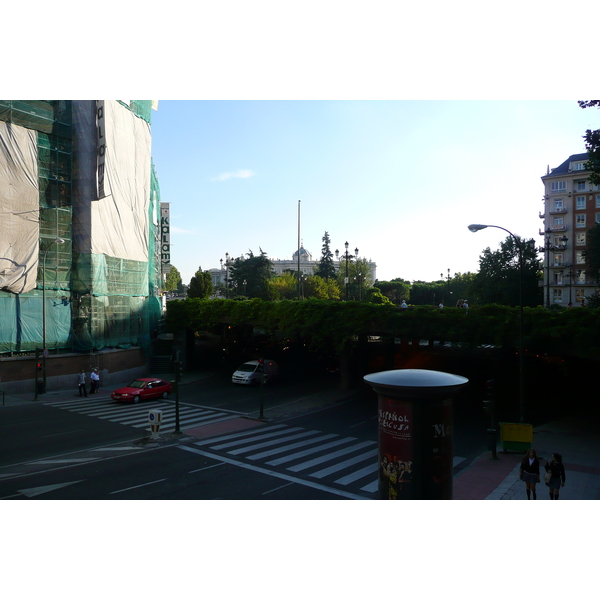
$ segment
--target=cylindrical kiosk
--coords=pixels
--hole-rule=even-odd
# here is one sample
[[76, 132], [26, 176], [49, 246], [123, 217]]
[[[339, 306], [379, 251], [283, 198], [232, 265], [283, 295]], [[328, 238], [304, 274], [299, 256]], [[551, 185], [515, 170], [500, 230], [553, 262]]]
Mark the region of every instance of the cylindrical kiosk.
[[152, 434], [152, 439], [156, 439], [160, 436], [158, 434], [160, 429], [162, 418], [162, 410], [150, 410], [148, 416]]
[[467, 378], [443, 372], [417, 369], [401, 369], [380, 372], [367, 375], [363, 379], [371, 385], [378, 396], [378, 421], [379, 499], [417, 500], [422, 499], [452, 499], [453, 485], [453, 411], [452, 396], [468, 382]]

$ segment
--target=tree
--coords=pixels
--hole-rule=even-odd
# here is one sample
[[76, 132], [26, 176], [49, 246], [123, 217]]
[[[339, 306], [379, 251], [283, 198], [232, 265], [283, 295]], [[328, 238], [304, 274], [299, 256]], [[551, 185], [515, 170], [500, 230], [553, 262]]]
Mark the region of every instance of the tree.
[[589, 279], [600, 280], [600, 223], [596, 223], [587, 231], [587, 249], [583, 251], [587, 273], [586, 274]]
[[176, 291], [181, 292], [183, 291], [181, 275], [177, 268], [171, 265], [170, 269], [166, 276], [165, 281], [165, 289], [168, 291]]
[[297, 275], [289, 271], [285, 271], [282, 275], [275, 277], [269, 281], [269, 285], [271, 288], [275, 299], [278, 300], [288, 299], [292, 300], [297, 298]]
[[[505, 241], [501, 243], [499, 250], [492, 252], [489, 247], [485, 249], [480, 257], [480, 271], [474, 276], [470, 294], [475, 296], [475, 301], [481, 304], [488, 304], [493, 303], [514, 306], [519, 305], [519, 285], [520, 279], [519, 256], [519, 249], [512, 236], [508, 236]], [[519, 243], [523, 248], [523, 283], [522, 300], [524, 306], [537, 306], [543, 304], [543, 291], [539, 284], [542, 276], [541, 265], [534, 247], [517, 236]]]
[[209, 298], [213, 291], [212, 277], [209, 271], [202, 271], [201, 267], [199, 267], [194, 276], [191, 278], [187, 294], [188, 298]]
[[[588, 161], [584, 166], [585, 169], [591, 171], [591, 173], [588, 177], [591, 183], [596, 185], [600, 185], [600, 130], [590, 130], [588, 129], [583, 137], [586, 144], [586, 149], [588, 152]], [[578, 103], [581, 108], [600, 107], [600, 100], [591, 100], [587, 101], [578, 101]]]
[[330, 238], [328, 232], [325, 232], [322, 241], [323, 241], [321, 258], [318, 266], [315, 271], [315, 274], [322, 278], [327, 282], [331, 279], [335, 279], [336, 273], [333, 259], [333, 255], [330, 249]]
[[272, 261], [268, 259], [267, 254], [260, 249], [260, 255], [256, 256], [250, 249], [246, 259], [242, 256], [235, 259], [230, 269], [230, 279], [239, 293], [252, 298], [260, 298], [264, 300], [269, 300], [273, 298], [273, 291], [269, 284], [270, 281], [275, 275]]
[[409, 281], [404, 280], [400, 278], [396, 278], [389, 281], [377, 281], [375, 285], [376, 288], [395, 305], [400, 305], [404, 299], [408, 302], [410, 295], [411, 286]]
[[341, 290], [336, 280], [334, 279], [327, 281], [319, 275], [315, 275], [312, 277], [308, 278], [305, 284], [305, 297], [309, 298], [313, 298], [321, 300], [339, 300], [341, 296]]

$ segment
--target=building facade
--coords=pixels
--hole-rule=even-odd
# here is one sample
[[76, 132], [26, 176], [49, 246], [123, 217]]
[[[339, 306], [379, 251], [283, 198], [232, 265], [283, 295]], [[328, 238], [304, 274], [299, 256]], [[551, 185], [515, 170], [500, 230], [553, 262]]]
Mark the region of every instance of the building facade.
[[539, 234], [544, 236], [544, 245], [538, 249], [544, 253], [544, 305], [557, 304], [564, 307], [585, 305], [586, 297], [594, 293], [599, 283], [586, 274], [584, 253], [587, 248], [587, 237], [589, 229], [600, 220], [600, 186], [591, 184], [588, 179], [589, 172], [585, 170], [588, 153], [572, 155], [557, 168], [550, 170], [541, 178], [544, 185], [544, 212], [539, 215], [544, 225]]
[[[291, 272], [297, 274], [299, 269], [301, 275], [308, 277], [313, 276], [315, 271], [319, 266], [319, 260], [314, 260], [311, 253], [301, 245], [300, 249], [294, 252], [291, 259], [282, 260], [278, 259], [270, 259], [276, 276], [280, 276], [287, 272]], [[228, 278], [228, 274], [225, 264], [220, 269], [214, 268], [209, 270], [214, 287], [220, 284], [225, 285]], [[369, 269], [369, 275], [372, 286], [376, 280], [376, 262], [368, 261]], [[339, 260], [334, 260], [334, 267], [337, 273], [341, 269], [345, 268], [345, 259], [343, 255], [340, 255]], [[298, 251], [300, 254], [300, 261], [298, 261]]]
[[0, 358], [41, 351], [46, 356], [82, 353], [93, 354], [104, 349], [122, 349], [147, 347], [160, 319], [160, 192], [151, 157], [151, 101], [60, 101], [46, 100], [28, 101], [0, 100]]

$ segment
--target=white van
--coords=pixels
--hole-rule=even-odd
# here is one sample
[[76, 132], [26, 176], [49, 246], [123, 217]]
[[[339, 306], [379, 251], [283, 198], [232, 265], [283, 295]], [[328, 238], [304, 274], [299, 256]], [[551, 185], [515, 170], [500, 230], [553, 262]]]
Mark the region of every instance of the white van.
[[232, 377], [232, 382], [236, 384], [251, 385], [260, 385], [263, 374], [265, 375], [265, 383], [272, 380], [277, 376], [278, 370], [277, 364], [273, 360], [267, 359], [249, 361], [241, 365], [234, 373]]

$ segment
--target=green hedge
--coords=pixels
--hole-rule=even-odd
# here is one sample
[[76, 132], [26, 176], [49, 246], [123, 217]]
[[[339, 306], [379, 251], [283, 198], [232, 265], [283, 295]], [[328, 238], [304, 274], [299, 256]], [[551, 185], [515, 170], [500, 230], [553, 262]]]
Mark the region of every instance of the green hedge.
[[[256, 299], [244, 301], [188, 299], [167, 304], [166, 322], [171, 331], [186, 328], [205, 330], [221, 324], [236, 326], [251, 326], [272, 331], [281, 331], [286, 337], [303, 339], [312, 347], [334, 347], [338, 350], [357, 335], [380, 335], [406, 339], [426, 339], [476, 345], [484, 344], [519, 347], [519, 309], [500, 305], [487, 305], [468, 309], [419, 307], [404, 309], [394, 306], [352, 302], [309, 300], [301, 302], [288, 300], [269, 302]], [[539, 308], [524, 308], [523, 330], [525, 347], [529, 352], [594, 357], [600, 357], [600, 309], [577, 308], [561, 311]]]

